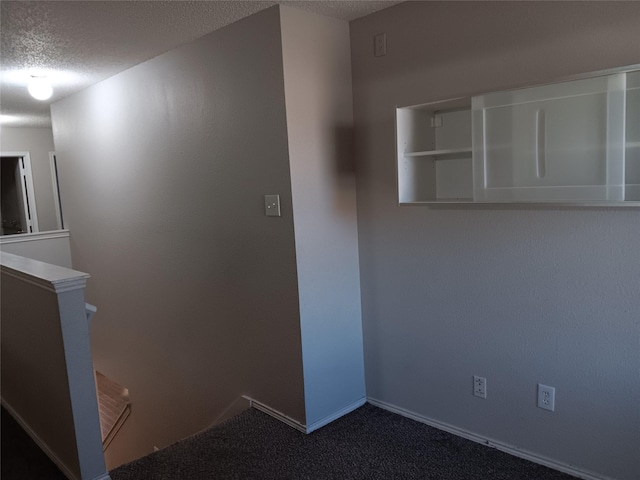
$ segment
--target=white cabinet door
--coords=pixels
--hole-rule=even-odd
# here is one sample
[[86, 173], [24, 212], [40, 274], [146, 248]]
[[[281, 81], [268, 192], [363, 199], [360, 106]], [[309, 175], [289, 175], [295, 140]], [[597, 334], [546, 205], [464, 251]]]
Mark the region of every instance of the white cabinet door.
[[492, 202], [532, 201], [537, 202], [624, 201], [625, 183], [625, 105], [626, 73], [612, 75], [525, 89], [479, 96], [472, 99], [474, 200]]
[[625, 201], [640, 201], [640, 71], [627, 73], [626, 124], [626, 141], [625, 164], [625, 178], [626, 182], [625, 195]]

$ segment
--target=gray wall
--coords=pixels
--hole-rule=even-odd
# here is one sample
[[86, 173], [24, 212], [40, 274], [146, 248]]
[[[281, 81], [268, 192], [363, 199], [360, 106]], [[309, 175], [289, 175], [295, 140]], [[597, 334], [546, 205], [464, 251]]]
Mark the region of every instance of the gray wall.
[[[126, 71], [52, 106], [52, 121], [61, 173], [61, 187], [65, 221], [72, 232], [73, 267], [92, 273], [86, 300], [99, 307], [91, 329], [96, 369], [130, 389], [133, 413], [106, 454], [109, 467], [151, 452], [154, 445], [162, 447], [209, 425], [224, 409], [244, 393], [303, 423], [305, 418], [290, 176], [288, 158], [279, 9], [273, 7]], [[267, 193], [281, 194], [283, 217], [265, 218], [262, 195]]]
[[[426, 417], [577, 468], [620, 479], [637, 479], [640, 471], [640, 321], [640, 248], [640, 212], [636, 209], [430, 208], [397, 206], [394, 134], [394, 106], [421, 103], [524, 84], [545, 82], [567, 75], [640, 62], [640, 3], [544, 2], [408, 2], [351, 23], [361, 278], [367, 391], [368, 396]], [[553, 414], [535, 407], [537, 382], [556, 387], [556, 410]], [[471, 395], [473, 374], [488, 378], [488, 399], [478, 399]], [[373, 36], [384, 31], [388, 34], [388, 56], [373, 58]]]
[[52, 132], [51, 128], [19, 128], [3, 126], [0, 130], [0, 152], [29, 152], [30, 156], [33, 180], [36, 199], [36, 209], [38, 217], [39, 231], [48, 231], [58, 229], [55, 210], [53, 185], [50, 165], [49, 152], [54, 152], [54, 145]]
[[365, 395], [358, 256], [355, 178], [351, 137], [353, 124], [349, 32], [348, 22], [313, 14], [292, 8], [281, 7], [284, 78], [293, 202], [303, 355], [305, 402], [307, 428], [311, 429], [338, 412], [364, 399]]

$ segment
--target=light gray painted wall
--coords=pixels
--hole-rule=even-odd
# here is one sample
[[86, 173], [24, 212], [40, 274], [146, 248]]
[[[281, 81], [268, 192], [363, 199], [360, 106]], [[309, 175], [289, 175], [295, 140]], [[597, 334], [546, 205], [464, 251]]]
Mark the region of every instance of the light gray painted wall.
[[355, 173], [353, 165], [352, 134], [353, 116], [352, 109], [349, 26], [347, 22], [281, 6], [284, 79], [293, 203], [303, 356], [306, 418], [308, 428], [346, 408], [365, 397], [356, 214]]
[[[106, 454], [109, 468], [151, 452], [154, 445], [162, 447], [206, 427], [243, 393], [303, 423], [305, 418], [290, 176], [288, 158], [279, 9], [271, 8], [135, 67], [53, 105], [52, 121], [61, 173], [61, 187], [65, 221], [72, 232], [73, 265], [93, 275], [86, 299], [100, 308], [91, 326], [96, 368], [130, 390], [133, 414]], [[264, 217], [263, 195], [267, 193], [281, 194], [282, 218]]]
[[50, 164], [49, 153], [54, 151], [53, 135], [51, 128], [19, 128], [3, 126], [0, 130], [0, 152], [29, 152], [30, 156], [33, 180], [36, 199], [36, 208], [40, 231], [49, 231], [58, 229], [55, 210], [53, 186]]
[[[640, 287], [640, 213], [637, 209], [429, 208], [397, 206], [394, 134], [395, 105], [409, 105], [519, 85], [544, 82], [572, 74], [640, 62], [640, 4], [633, 2], [495, 2], [407, 2], [351, 23], [360, 253], [367, 393], [372, 398], [560, 462], [617, 479], [637, 479], [640, 472]], [[535, 407], [537, 382], [556, 387], [556, 410], [553, 414]], [[484, 401], [471, 395], [473, 374], [488, 378], [488, 398]], [[373, 36], [384, 31], [388, 37], [388, 56], [373, 58]]]

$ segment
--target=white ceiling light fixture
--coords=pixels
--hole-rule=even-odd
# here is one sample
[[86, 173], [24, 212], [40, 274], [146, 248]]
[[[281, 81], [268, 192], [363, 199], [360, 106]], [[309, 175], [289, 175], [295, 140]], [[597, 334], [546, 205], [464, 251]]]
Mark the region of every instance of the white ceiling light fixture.
[[53, 94], [53, 90], [51, 86], [47, 80], [46, 76], [38, 75], [31, 75], [31, 80], [28, 86], [28, 91], [32, 97], [38, 100], [46, 100], [50, 98]]

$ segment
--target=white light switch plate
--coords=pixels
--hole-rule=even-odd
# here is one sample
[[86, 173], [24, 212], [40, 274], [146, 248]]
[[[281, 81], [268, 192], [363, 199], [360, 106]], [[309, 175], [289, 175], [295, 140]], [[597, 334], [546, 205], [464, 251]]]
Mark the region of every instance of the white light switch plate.
[[280, 204], [280, 200], [279, 195], [264, 195], [265, 213], [266, 216], [271, 216], [280, 217], [281, 215]]

